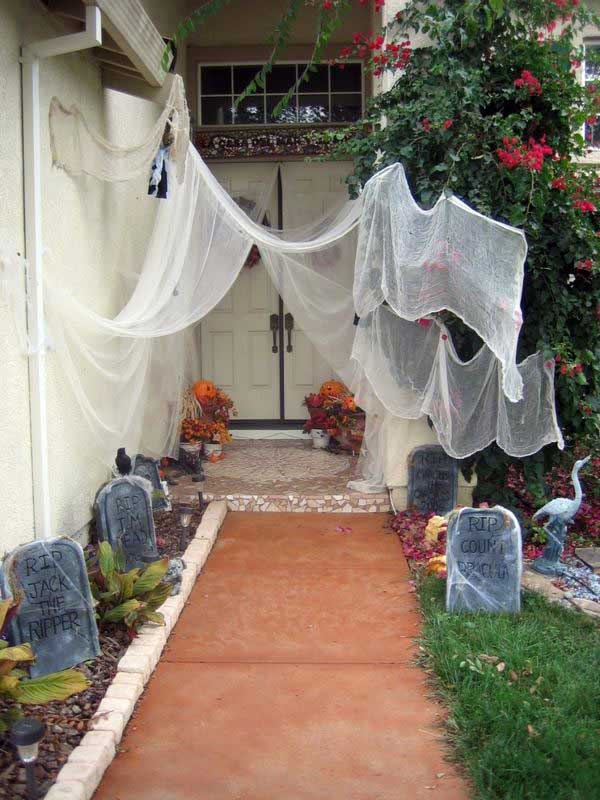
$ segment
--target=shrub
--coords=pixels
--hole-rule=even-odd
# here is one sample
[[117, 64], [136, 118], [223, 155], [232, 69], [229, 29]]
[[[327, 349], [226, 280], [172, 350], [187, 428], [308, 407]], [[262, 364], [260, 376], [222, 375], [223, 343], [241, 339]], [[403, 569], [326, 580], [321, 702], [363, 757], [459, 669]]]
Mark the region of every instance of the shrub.
[[97, 603], [96, 612], [100, 627], [109, 623], [123, 624], [132, 638], [146, 621], [164, 626], [164, 616], [157, 610], [170, 595], [173, 586], [162, 581], [168, 567], [168, 559], [157, 560], [148, 565], [145, 569], [137, 568], [125, 571], [125, 557], [121, 549], [113, 550], [110, 544], [105, 541], [99, 543], [96, 555], [88, 563], [88, 574], [93, 595]]
[[[584, 24], [598, 21], [576, 0], [477, 0], [411, 0], [387, 32], [387, 40], [356, 33], [354, 48], [345, 48], [344, 57], [369, 54], [376, 72], [392, 70], [395, 81], [390, 89], [373, 99], [365, 122], [348, 137], [343, 132], [330, 134], [338, 142], [337, 155], [356, 161], [349, 185], [354, 193], [378, 169], [399, 160], [403, 163], [415, 199], [424, 207], [431, 207], [443, 191], [448, 188], [482, 213], [525, 230], [529, 246], [523, 297], [524, 324], [520, 338], [519, 361], [539, 348], [557, 364], [556, 391], [559, 420], [570, 444], [582, 437], [598, 437], [600, 402], [600, 202], [600, 181], [595, 172], [581, 167], [575, 159], [585, 153], [584, 124], [593, 125], [600, 105], [600, 84], [582, 85], [576, 70], [584, 56], [578, 38]], [[494, 501], [505, 497], [505, 476], [511, 460], [495, 445], [479, 455], [480, 499]], [[524, 461], [527, 481], [539, 495], [544, 492], [543, 477], [553, 463], [561, 463], [554, 445]], [[451, 315], [447, 320], [461, 357], [470, 358], [480, 344], [476, 335]], [[410, 48], [409, 40], [419, 33], [428, 36], [430, 47]]]

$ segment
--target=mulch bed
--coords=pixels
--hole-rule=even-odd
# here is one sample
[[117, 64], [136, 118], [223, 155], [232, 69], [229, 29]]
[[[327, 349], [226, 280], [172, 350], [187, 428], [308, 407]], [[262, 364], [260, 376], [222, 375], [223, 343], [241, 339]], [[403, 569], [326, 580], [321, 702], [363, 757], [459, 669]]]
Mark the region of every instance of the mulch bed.
[[[49, 790], [73, 749], [78, 745], [88, 729], [89, 723], [117, 671], [117, 664], [130, 642], [127, 632], [117, 625], [108, 625], [101, 631], [99, 636], [102, 653], [98, 658], [77, 667], [89, 680], [91, 684], [85, 691], [62, 702], [58, 701], [38, 706], [33, 705], [23, 706], [24, 715], [37, 717], [46, 723], [46, 733], [40, 745], [39, 757], [36, 766], [36, 773], [42, 796]], [[0, 797], [15, 800], [26, 797], [25, 771], [15, 756], [14, 750], [6, 735], [0, 737]], [[179, 514], [178, 505], [173, 502], [173, 512], [155, 512], [155, 523], [158, 551], [163, 558], [181, 556]], [[194, 536], [202, 514], [196, 506], [188, 532], [185, 547]], [[7, 708], [6, 702], [0, 699], [0, 714]]]

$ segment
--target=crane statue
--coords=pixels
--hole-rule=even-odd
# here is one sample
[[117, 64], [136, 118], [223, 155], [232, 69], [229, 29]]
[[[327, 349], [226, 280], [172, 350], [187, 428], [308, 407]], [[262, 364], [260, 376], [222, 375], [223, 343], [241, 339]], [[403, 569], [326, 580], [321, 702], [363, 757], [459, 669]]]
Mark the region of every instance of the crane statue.
[[546, 515], [547, 521], [544, 526], [549, 538], [543, 554], [532, 563], [532, 569], [542, 574], [554, 576], [559, 574], [560, 570], [558, 566], [560, 557], [563, 551], [567, 532], [567, 525], [572, 521], [579, 509], [583, 498], [583, 491], [578, 475], [581, 468], [590, 460], [590, 455], [586, 458], [576, 461], [572, 470], [571, 477], [575, 490], [575, 495], [574, 499], [564, 498], [556, 498], [548, 502], [533, 515], [534, 521]]

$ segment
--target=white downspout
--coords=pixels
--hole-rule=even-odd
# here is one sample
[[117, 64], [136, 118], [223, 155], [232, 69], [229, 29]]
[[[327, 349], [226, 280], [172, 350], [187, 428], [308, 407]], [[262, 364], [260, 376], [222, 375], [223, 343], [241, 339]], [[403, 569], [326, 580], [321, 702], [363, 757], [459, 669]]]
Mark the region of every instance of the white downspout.
[[101, 12], [96, 6], [87, 6], [85, 31], [36, 42], [23, 47], [21, 53], [22, 75], [24, 187], [25, 240], [28, 265], [28, 331], [31, 350], [29, 361], [29, 381], [34, 523], [35, 538], [48, 538], [52, 537], [48, 448], [48, 428], [46, 382], [46, 352], [47, 342], [44, 312], [43, 281], [43, 248], [39, 79], [40, 59], [74, 52], [102, 45]]

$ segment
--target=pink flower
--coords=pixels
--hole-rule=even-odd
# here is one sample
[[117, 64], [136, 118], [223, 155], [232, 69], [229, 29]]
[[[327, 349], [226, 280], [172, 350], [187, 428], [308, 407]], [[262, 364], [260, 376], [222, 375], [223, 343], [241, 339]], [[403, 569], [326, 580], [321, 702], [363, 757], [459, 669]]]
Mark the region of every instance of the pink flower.
[[428, 328], [432, 323], [431, 319], [424, 318], [420, 318], [416, 321], [420, 326], [424, 328]]
[[431, 124], [430, 120], [426, 117], [424, 118], [423, 118], [421, 123], [424, 130], [429, 133], [431, 130]]

